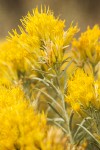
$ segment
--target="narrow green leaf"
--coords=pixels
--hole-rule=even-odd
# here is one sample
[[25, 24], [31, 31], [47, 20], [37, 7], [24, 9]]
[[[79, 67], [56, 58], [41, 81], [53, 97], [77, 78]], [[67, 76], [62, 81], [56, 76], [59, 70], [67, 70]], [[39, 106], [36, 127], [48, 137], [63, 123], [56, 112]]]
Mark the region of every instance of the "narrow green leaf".
[[100, 143], [90, 131], [83, 126], [79, 124], [77, 125], [79, 126], [85, 130], [96, 142], [100, 145]]
[[54, 106], [48, 102], [49, 106], [54, 110], [55, 113], [56, 111], [56, 115], [57, 114], [62, 118], [64, 119], [64, 117], [60, 114], [56, 108], [54, 108]]
[[[80, 125], [82, 126], [88, 119], [92, 119], [90, 117], [86, 117], [88, 118], [83, 119]], [[79, 126], [76, 131], [74, 135], [74, 140], [75, 138], [79, 132], [81, 128], [80, 126]]]

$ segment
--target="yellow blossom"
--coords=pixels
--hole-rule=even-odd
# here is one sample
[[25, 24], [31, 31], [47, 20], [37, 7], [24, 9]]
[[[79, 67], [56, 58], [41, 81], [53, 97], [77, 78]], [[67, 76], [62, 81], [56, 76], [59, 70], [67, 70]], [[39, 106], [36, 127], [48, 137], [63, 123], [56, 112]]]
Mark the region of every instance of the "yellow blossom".
[[19, 70], [23, 70], [21, 71], [25, 70], [25, 63], [26, 59], [29, 55], [28, 51], [20, 47], [20, 45], [14, 44], [14, 43], [10, 41], [7, 41], [3, 42], [0, 46], [0, 64], [4, 66], [5, 67], [12, 68], [14, 71], [17, 70], [15, 71]]
[[41, 146], [41, 143], [44, 137], [46, 129], [46, 118], [44, 114], [38, 114], [36, 113], [31, 105], [29, 105], [29, 101], [25, 99], [24, 93], [19, 89], [21, 88], [15, 87], [9, 88], [9, 89], [2, 86], [0, 88], [0, 122], [1, 126], [0, 131], [0, 149], [6, 150], [9, 149], [15, 150], [18, 149], [38, 149], [35, 147], [37, 147]]
[[84, 68], [85, 72], [89, 74], [93, 74], [96, 78], [100, 78], [98, 66], [97, 68], [98, 63], [99, 65], [100, 57], [100, 29], [98, 25], [96, 25], [92, 28], [88, 27], [86, 31], [82, 33], [80, 37], [78, 39], [74, 39], [72, 43], [72, 52], [75, 62], [74, 60], [75, 64], [76, 64], [81, 67]]
[[37, 62], [36, 61], [40, 62], [44, 61], [50, 65], [54, 65], [56, 63], [61, 63], [61, 61], [63, 61], [64, 52], [66, 47], [67, 46], [69, 45], [74, 35], [78, 30], [77, 26], [73, 27], [71, 24], [71, 27], [66, 31], [64, 31], [65, 25], [65, 21], [60, 20], [59, 18], [55, 18], [53, 14], [53, 12], [48, 9], [44, 9], [44, 11], [41, 7], [41, 12], [38, 11], [38, 9], [37, 7], [34, 11], [33, 9], [33, 14], [28, 13], [26, 17], [25, 17], [21, 20], [22, 24], [22, 27], [19, 27], [21, 34], [19, 34], [15, 31], [13, 29], [14, 35], [10, 34], [11, 36], [11, 41], [18, 45], [23, 49], [27, 50], [30, 54], [31, 52], [32, 57], [31, 61], [34, 62], [34, 66]]
[[87, 31], [83, 32], [77, 41], [76, 38], [73, 42], [73, 51], [75, 54], [76, 59], [79, 59], [77, 60], [76, 61], [80, 60], [79, 61], [83, 62], [86, 61], [84, 62], [88, 61], [93, 64], [97, 64], [100, 59], [100, 41], [99, 43], [100, 35], [100, 30], [98, 25], [95, 25], [92, 29], [89, 27], [88, 26]]
[[85, 73], [82, 69], [79, 69], [75, 72], [74, 76], [70, 77], [72, 78], [68, 80], [68, 91], [66, 99], [68, 103], [70, 103], [73, 109], [76, 110], [82, 107], [84, 108], [88, 108], [90, 105], [95, 106], [96, 109], [100, 109], [100, 86], [99, 82], [95, 81], [93, 77], [94, 76], [90, 76]]

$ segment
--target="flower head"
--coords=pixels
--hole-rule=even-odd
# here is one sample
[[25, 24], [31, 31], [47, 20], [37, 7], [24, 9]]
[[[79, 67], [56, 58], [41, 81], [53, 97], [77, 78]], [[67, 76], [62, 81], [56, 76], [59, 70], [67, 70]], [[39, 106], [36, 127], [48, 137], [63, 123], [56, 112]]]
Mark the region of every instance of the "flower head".
[[96, 25], [91, 29], [89, 26], [86, 31], [82, 33], [78, 40], [74, 39], [72, 45], [72, 51], [74, 55], [74, 59], [77, 64], [82, 67], [86, 68], [86, 65], [89, 71], [89, 68], [92, 72], [92, 69], [95, 69], [95, 67], [98, 63], [100, 60], [100, 29], [98, 25]]
[[60, 20], [59, 18], [55, 18], [53, 14], [53, 12], [48, 9], [45, 8], [44, 11], [41, 7], [41, 12], [38, 11], [38, 9], [37, 7], [34, 11], [33, 9], [33, 14], [28, 13], [21, 21], [22, 23], [22, 27], [19, 27], [21, 34], [19, 34], [15, 31], [13, 31], [14, 33], [14, 35], [10, 34], [11, 36], [11, 41], [18, 45], [23, 49], [27, 50], [31, 55], [32, 56], [31, 61], [34, 62], [34, 65], [38, 63], [36, 62], [39, 62], [39, 64], [44, 62], [45, 63], [49, 64], [51, 66], [55, 64], [56, 63], [61, 63], [62, 60], [63, 62], [63, 58], [66, 46], [68, 46], [70, 43], [75, 33], [78, 31], [77, 26], [73, 27], [71, 24], [71, 27], [66, 31], [64, 31], [65, 25], [65, 21]]
[[20, 149], [36, 149], [37, 146], [41, 146], [41, 143], [45, 135], [46, 127], [46, 116], [43, 114], [37, 114], [34, 110], [32, 106], [30, 105], [28, 100], [26, 100], [26, 99], [23, 92], [22, 91], [19, 87], [9, 87], [9, 89], [2, 86], [0, 88], [0, 122], [1, 126], [0, 131], [0, 148], [5, 150], [8, 149], [13, 149], [11, 150]]
[[99, 89], [100, 91], [100, 86], [99, 82], [95, 81], [93, 77], [94, 76], [90, 76], [85, 73], [82, 69], [78, 69], [68, 82], [68, 90], [67, 99], [66, 99], [68, 103], [70, 103], [73, 109], [77, 111], [77, 110], [81, 109], [81, 107], [85, 108], [89, 108], [91, 105], [95, 107], [96, 109], [100, 109], [100, 94]]

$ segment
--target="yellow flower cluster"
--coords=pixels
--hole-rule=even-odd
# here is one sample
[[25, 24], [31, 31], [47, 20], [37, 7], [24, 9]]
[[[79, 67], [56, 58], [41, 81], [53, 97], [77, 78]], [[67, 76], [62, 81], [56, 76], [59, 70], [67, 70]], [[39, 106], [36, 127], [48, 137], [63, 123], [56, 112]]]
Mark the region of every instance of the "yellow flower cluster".
[[17, 78], [18, 80], [18, 76], [19, 72], [20, 72], [24, 73], [27, 69], [27, 73], [29, 69], [29, 66], [27, 62], [27, 58], [29, 55], [29, 53], [27, 51], [16, 44], [16, 46], [13, 42], [9, 41], [4, 41], [6, 42], [1, 43], [0, 48], [0, 61], [1, 73], [6, 76], [10, 76], [11, 78], [16, 80]]
[[[52, 12], [48, 9], [46, 11], [46, 7], [44, 10], [41, 8], [41, 12], [38, 11], [38, 9], [37, 7], [34, 11], [33, 9], [33, 14], [28, 13], [28, 15], [21, 20], [22, 24], [22, 27], [19, 27], [21, 34], [19, 34], [15, 31], [13, 31], [15, 35], [11, 35], [11, 39], [12, 43], [14, 42], [15, 46], [17, 42], [17, 44], [20, 48], [31, 53], [32, 57], [32, 62], [37, 63], [36, 61], [41, 62], [41, 61], [50, 64], [48, 65], [53, 65], [56, 63], [61, 63], [62, 59], [63, 61], [64, 51], [67, 45], [68, 46], [72, 39], [75, 33], [78, 31], [77, 26], [73, 27], [71, 24], [71, 27], [66, 31], [64, 31], [65, 24], [63, 23], [66, 22], [59, 19], [60, 18], [55, 18]], [[17, 52], [17, 49], [16, 50]]]
[[68, 82], [68, 91], [66, 99], [68, 103], [70, 103], [73, 109], [77, 111], [81, 110], [80, 109], [80, 107], [87, 108], [91, 105], [95, 107], [96, 109], [100, 109], [100, 86], [99, 82], [95, 81], [93, 77], [94, 76], [88, 76], [82, 69], [78, 69]]
[[17, 87], [13, 87], [8, 89], [2, 86], [0, 88], [0, 149], [3, 150], [12, 149], [10, 150], [23, 149], [27, 149], [25, 150], [33, 149], [35, 150], [37, 146], [36, 145], [40, 146], [43, 138], [44, 138], [46, 127], [46, 118], [44, 114], [36, 114], [32, 106], [29, 105], [29, 101], [24, 98], [24, 93]]
[[75, 61], [80, 65], [81, 65], [88, 62], [92, 64], [92, 65], [96, 65], [99, 62], [100, 58], [100, 29], [98, 25], [95, 25], [92, 29], [89, 27], [86, 29], [88, 30], [81, 34], [81, 35], [78, 40], [75, 39], [72, 44], [73, 48], [74, 58], [75, 56]]
[[[28, 52], [22, 49], [20, 48], [22, 47], [17, 47], [18, 46], [14, 45], [15, 44], [9, 41], [7, 42], [5, 42], [1, 43], [0, 48], [0, 61], [3, 60], [5, 60], [7, 62], [13, 61], [14, 64], [14, 60], [15, 61], [19, 62], [20, 61], [26, 56], [27, 56]], [[16, 48], [16, 51], [15, 49]]]

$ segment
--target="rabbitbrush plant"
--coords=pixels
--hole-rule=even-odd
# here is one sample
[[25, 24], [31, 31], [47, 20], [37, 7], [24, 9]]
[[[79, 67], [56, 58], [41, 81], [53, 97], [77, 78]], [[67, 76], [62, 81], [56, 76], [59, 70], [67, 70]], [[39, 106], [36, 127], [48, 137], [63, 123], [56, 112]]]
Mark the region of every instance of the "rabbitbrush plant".
[[0, 133], [0, 149], [5, 150], [9, 149], [16, 150], [66, 150], [100, 150], [100, 80], [99, 74], [100, 70], [99, 63], [100, 57], [100, 30], [98, 24], [91, 29], [89, 27], [86, 32], [82, 33], [78, 40], [73, 37], [79, 30], [77, 26], [72, 23], [67, 30], [65, 26], [65, 21], [55, 17], [53, 13], [48, 7], [41, 8], [40, 12], [37, 7], [32, 13], [29, 13], [21, 19], [21, 25], [18, 32], [16, 30], [12, 30], [6, 40], [0, 44], [0, 120], [1, 124]]

